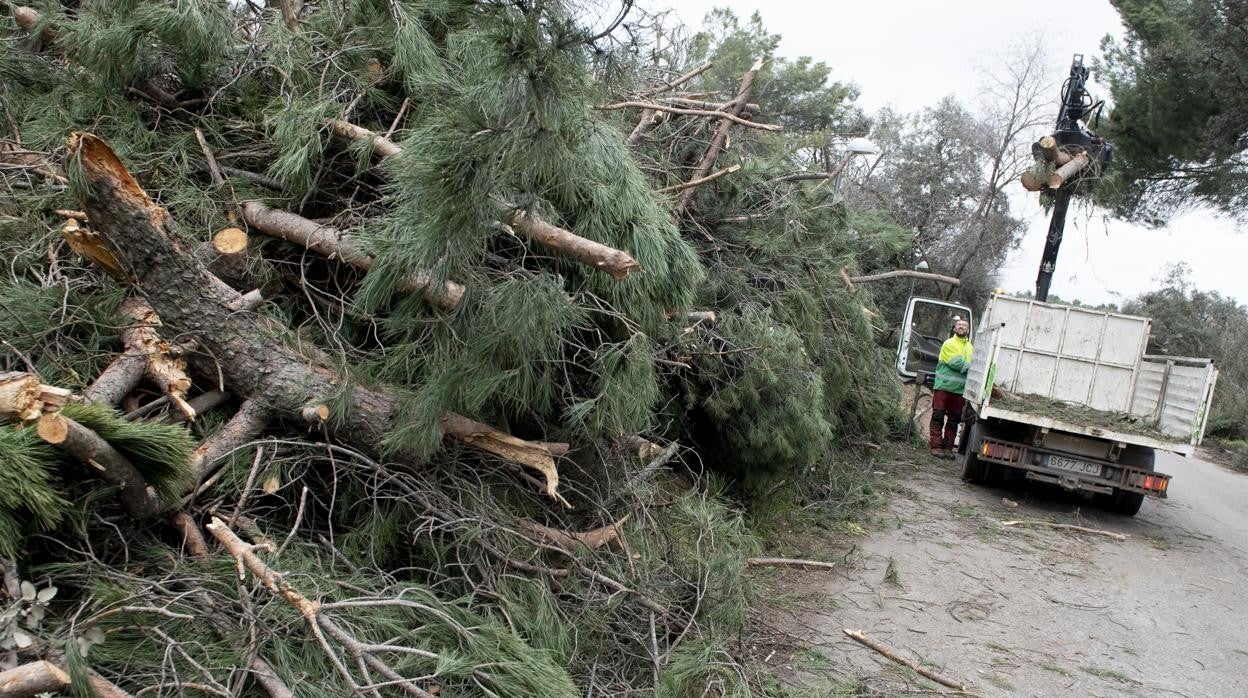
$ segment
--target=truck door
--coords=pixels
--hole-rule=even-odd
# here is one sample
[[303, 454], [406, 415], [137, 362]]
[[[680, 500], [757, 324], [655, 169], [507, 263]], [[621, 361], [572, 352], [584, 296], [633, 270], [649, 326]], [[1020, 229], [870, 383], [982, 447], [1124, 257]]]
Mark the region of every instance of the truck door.
[[913, 380], [921, 373], [931, 374], [935, 372], [941, 346], [952, 334], [952, 326], [957, 319], [965, 319], [973, 330], [974, 324], [971, 310], [965, 306], [940, 300], [915, 297], [909, 300], [903, 322], [897, 351], [896, 364], [899, 375]]

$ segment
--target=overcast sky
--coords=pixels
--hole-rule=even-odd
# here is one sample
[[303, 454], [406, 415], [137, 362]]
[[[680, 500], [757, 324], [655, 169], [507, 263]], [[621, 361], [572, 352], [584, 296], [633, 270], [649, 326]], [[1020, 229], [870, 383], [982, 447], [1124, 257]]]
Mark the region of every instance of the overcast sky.
[[[1041, 3], [1018, 0], [898, 0], [807, 2], [792, 0], [645, 0], [650, 8], [673, 7], [685, 24], [698, 29], [707, 10], [728, 6], [743, 18], [758, 10], [768, 30], [783, 36], [779, 54], [788, 57], [808, 55], [831, 66], [834, 79], [856, 83], [861, 91], [860, 104], [870, 112], [887, 105], [907, 112], [932, 105], [950, 93], [972, 104], [976, 98], [981, 66], [1025, 36], [1041, 33], [1050, 47], [1055, 82], [1065, 77], [1073, 53], [1097, 56], [1102, 36], [1122, 33], [1122, 25], [1108, 0], [1047, 0]], [[1166, 229], [1152, 230], [1105, 218], [1103, 213], [1085, 206], [1072, 206], [1051, 290], [1054, 295], [1090, 302], [1120, 301], [1156, 287], [1166, 265], [1184, 260], [1192, 269], [1191, 281], [1199, 288], [1218, 291], [1248, 304], [1248, 271], [1241, 269], [1248, 252], [1248, 231], [1238, 232], [1234, 224], [1209, 213], [1193, 213], [1176, 218]], [[1012, 208], [1030, 223], [1027, 235], [1001, 271], [1001, 284], [1008, 291], [1032, 290], [1048, 224], [1036, 197], [1016, 188], [1011, 195]], [[1056, 119], [1058, 93], [1053, 91], [1053, 115]], [[1105, 97], [1104, 91], [1093, 87], [1094, 96]]]

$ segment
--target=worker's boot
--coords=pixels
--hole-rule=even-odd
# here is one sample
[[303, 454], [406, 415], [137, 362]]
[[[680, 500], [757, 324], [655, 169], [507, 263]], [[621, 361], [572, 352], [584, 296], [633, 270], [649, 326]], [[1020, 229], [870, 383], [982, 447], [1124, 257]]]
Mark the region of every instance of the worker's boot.
[[933, 457], [939, 458], [943, 459], [948, 457], [946, 449], [938, 448], [931, 448], [930, 450]]

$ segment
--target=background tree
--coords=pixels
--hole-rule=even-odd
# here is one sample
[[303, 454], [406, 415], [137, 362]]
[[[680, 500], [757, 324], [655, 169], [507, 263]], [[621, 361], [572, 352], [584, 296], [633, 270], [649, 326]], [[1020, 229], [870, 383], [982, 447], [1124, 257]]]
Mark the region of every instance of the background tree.
[[[998, 56], [985, 68], [979, 98], [973, 108], [950, 96], [919, 114], [904, 116], [886, 110], [876, 116], [872, 136], [882, 151], [862, 186], [850, 189], [851, 202], [884, 210], [895, 223], [914, 231], [912, 262], [925, 260], [933, 271], [961, 279], [958, 289], [941, 288], [935, 292], [979, 306], [996, 284], [996, 271], [1019, 240], [1025, 224], [1011, 212], [1007, 190], [1031, 161], [1027, 146], [1052, 119], [1052, 77], [1040, 42], [1020, 45]], [[893, 288], [884, 304], [895, 312], [904, 298]]]
[[1101, 187], [1102, 198], [1120, 214], [1156, 224], [1194, 203], [1206, 203], [1232, 216], [1243, 219], [1248, 193], [1248, 58], [1248, 5], [1237, 0], [1112, 0], [1127, 30], [1121, 41], [1106, 37], [1102, 44], [1102, 57], [1096, 67], [1097, 79], [1109, 86], [1114, 106], [1103, 133], [1116, 147], [1116, 162], [1107, 187]]

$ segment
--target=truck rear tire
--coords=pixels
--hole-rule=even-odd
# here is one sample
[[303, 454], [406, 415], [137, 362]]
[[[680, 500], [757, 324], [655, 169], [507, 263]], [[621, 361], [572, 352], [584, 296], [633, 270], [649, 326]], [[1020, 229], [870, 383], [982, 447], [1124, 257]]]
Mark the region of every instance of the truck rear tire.
[[962, 457], [962, 480], [975, 483], [982, 482], [986, 475], [989, 464], [980, 460], [978, 456], [980, 441], [984, 432], [984, 428], [981, 422], [975, 421], [971, 425], [965, 438], [965, 447]]
[[[1135, 516], [1141, 508], [1146, 496], [1142, 493], [1116, 490], [1108, 503], [1111, 510], [1119, 514], [1127, 516]], [[1127, 450], [1118, 458], [1121, 464], [1152, 471], [1155, 466], [1155, 453], [1152, 449]]]

